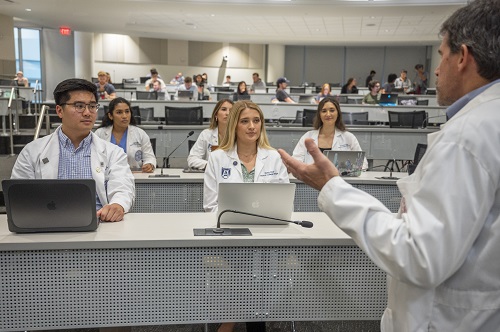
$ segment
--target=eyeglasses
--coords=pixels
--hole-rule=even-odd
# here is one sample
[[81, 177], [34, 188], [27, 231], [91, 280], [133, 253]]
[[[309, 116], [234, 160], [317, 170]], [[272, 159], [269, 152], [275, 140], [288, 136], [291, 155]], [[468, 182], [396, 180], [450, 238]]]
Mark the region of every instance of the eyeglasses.
[[62, 103], [60, 106], [66, 105], [73, 106], [74, 110], [78, 112], [79, 113], [83, 113], [88, 107], [89, 112], [92, 113], [96, 113], [100, 106], [100, 104], [96, 103], [92, 103], [86, 104], [82, 102], [77, 102], [75, 103]]

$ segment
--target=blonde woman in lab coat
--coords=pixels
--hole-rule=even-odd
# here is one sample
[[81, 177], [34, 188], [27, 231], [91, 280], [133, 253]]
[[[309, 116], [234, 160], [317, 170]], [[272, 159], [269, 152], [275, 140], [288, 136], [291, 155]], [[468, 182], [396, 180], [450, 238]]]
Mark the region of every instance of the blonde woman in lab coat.
[[247, 101], [239, 101], [234, 104], [229, 116], [227, 132], [218, 149], [210, 154], [204, 177], [204, 208], [206, 212], [216, 211], [218, 202], [218, 185], [222, 182], [240, 183], [245, 182], [265, 183], [274, 182], [289, 182], [288, 173], [277, 151], [270, 146], [264, 124], [264, 115], [257, 104]]

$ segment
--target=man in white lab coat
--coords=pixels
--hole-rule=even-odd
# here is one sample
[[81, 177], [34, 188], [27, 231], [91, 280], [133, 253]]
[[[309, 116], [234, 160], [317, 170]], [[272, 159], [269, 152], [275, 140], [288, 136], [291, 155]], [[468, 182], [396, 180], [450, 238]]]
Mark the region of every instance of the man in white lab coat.
[[135, 195], [135, 188], [134, 179], [127, 161], [127, 156], [121, 148], [99, 138], [91, 131], [97, 118], [97, 111], [99, 107], [97, 89], [93, 83], [80, 79], [68, 79], [58, 84], [54, 92], [57, 114], [62, 120], [62, 125], [52, 134], [36, 140], [28, 144], [21, 152], [13, 168], [11, 178], [24, 179], [76, 179], [91, 178], [95, 180], [97, 193], [96, 204], [97, 214], [101, 221], [108, 221], [112, 222], [122, 220], [125, 213], [131, 209]]
[[500, 0], [476, 0], [453, 14], [441, 27], [442, 40], [439, 50], [441, 61], [435, 72], [437, 79], [437, 98], [440, 105], [449, 106], [447, 113], [449, 120], [438, 133], [429, 134], [427, 151], [413, 175], [402, 179], [397, 183], [403, 197], [399, 213], [394, 215], [381, 203], [370, 195], [352, 187], [339, 177], [337, 169], [324, 157], [311, 139], [306, 141], [306, 146], [316, 162], [310, 166], [291, 158], [285, 151], [279, 151], [285, 163], [295, 176], [321, 191], [318, 199], [319, 205], [339, 227], [349, 234], [374, 262], [388, 274], [388, 305], [381, 322], [381, 331], [499, 331], [500, 324], [500, 112]]

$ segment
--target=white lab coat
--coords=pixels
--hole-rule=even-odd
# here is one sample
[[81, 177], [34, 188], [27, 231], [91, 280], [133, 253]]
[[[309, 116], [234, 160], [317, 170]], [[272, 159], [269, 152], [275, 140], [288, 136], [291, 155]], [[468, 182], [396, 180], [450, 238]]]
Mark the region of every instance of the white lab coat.
[[208, 157], [212, 151], [211, 152], [212, 146], [218, 146], [218, 129], [217, 127], [214, 129], [206, 129], [201, 132], [198, 138], [193, 146], [190, 151], [189, 155], [187, 159], [188, 167], [196, 169], [205, 169], [208, 161]]
[[388, 305], [382, 319], [381, 326], [382, 332], [427, 331], [491, 332], [500, 330], [500, 154], [500, 82], [489, 88], [471, 101], [444, 125], [440, 131], [429, 135], [427, 150], [413, 175], [399, 180], [397, 184], [403, 196], [400, 212], [396, 217], [381, 203], [368, 194], [351, 186], [339, 177], [332, 178], [323, 188], [318, 199], [320, 208], [363, 249], [376, 264], [389, 274], [388, 283]]
[[[347, 131], [341, 131], [336, 129], [334, 138], [331, 150], [350, 151], [362, 151], [358, 141], [355, 136], [351, 133]], [[305, 138], [312, 138], [317, 146], [318, 143], [319, 130], [312, 130], [305, 133], [301, 138], [297, 144], [293, 152], [293, 156], [294, 158], [307, 164], [313, 164], [313, 159], [307, 150], [305, 146]], [[363, 165], [363, 169], [368, 169], [368, 163], [365, 157]]]
[[[244, 182], [241, 168], [241, 164], [237, 152], [237, 146], [231, 151], [216, 150], [210, 154], [204, 177], [204, 188], [203, 205], [206, 212], [216, 211], [218, 203], [218, 186], [220, 182], [239, 183]], [[258, 148], [257, 158], [256, 159], [254, 183], [288, 183], [289, 179], [286, 167], [284, 165], [278, 152], [273, 150]]]
[[[104, 141], [94, 134], [92, 135], [91, 158], [92, 176], [96, 183], [96, 191], [102, 205], [117, 203], [123, 207], [126, 213], [131, 209], [135, 196], [135, 185], [134, 178], [127, 163], [126, 156], [122, 149], [115, 145]], [[59, 151], [60, 153], [58, 132], [62, 127], [58, 127], [55, 132], [49, 135], [31, 142], [23, 149], [19, 155], [13, 168], [11, 178], [16, 179], [57, 179], [58, 175]]]
[[[149, 137], [144, 130], [133, 125], [129, 125], [128, 130], [126, 146], [127, 146], [127, 156], [128, 164], [133, 168], [141, 168], [143, 164], [151, 164], [156, 168], [156, 160]], [[97, 136], [109, 142], [111, 141], [112, 130], [113, 126], [99, 128], [94, 132]]]

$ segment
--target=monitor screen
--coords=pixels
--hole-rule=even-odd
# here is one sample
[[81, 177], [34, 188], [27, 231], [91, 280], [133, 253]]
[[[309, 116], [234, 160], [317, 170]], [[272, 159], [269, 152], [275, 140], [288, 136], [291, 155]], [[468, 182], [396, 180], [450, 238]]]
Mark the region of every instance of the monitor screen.
[[189, 91], [179, 90], [178, 93], [178, 98], [181, 99], [189, 99], [189, 100], [193, 99], [193, 91]]

